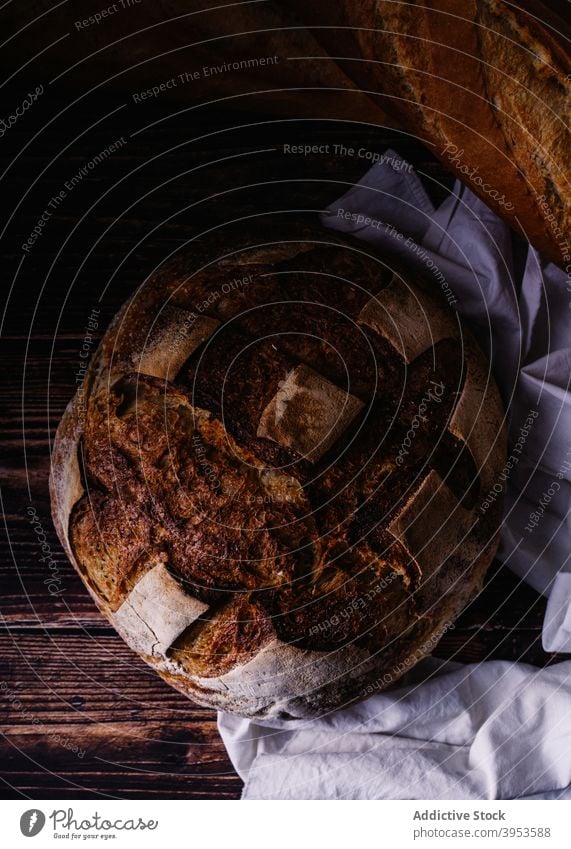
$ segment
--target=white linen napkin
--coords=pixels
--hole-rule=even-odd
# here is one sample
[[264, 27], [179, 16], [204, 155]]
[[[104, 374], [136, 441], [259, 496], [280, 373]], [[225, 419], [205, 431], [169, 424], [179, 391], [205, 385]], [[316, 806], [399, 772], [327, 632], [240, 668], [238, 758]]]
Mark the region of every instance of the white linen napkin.
[[[516, 274], [509, 228], [459, 180], [447, 200], [436, 210], [414, 171], [395, 153], [388, 150], [382, 162], [374, 166], [355, 187], [330, 206], [322, 218], [323, 225], [349, 234], [401, 256], [407, 264], [433, 276], [438, 288], [437, 270], [441, 271], [456, 301], [452, 306], [466, 319], [490, 358], [494, 374], [509, 411], [509, 454], [517, 461], [508, 473], [505, 517], [502, 533], [500, 556], [512, 570], [549, 599], [543, 630], [543, 647], [548, 651], [571, 652], [571, 349], [571, 281], [559, 267], [546, 262], [529, 246], [523, 272]], [[372, 220], [364, 225], [359, 217]]]
[[[544, 262], [531, 246], [523, 264], [513, 254], [509, 228], [459, 181], [445, 203], [435, 209], [414, 170], [396, 153], [388, 150], [382, 160], [322, 215], [322, 223], [401, 256], [409, 266], [424, 270], [468, 323], [488, 355], [509, 414], [509, 464], [506, 468], [507, 494], [499, 557], [518, 575], [549, 598], [543, 628], [543, 646], [548, 651], [571, 652], [571, 291], [571, 280], [556, 265]], [[313, 722], [253, 722], [220, 713], [219, 728], [234, 765], [246, 783], [243, 798], [571, 798], [571, 660], [541, 671], [519, 663], [491, 662], [461, 667], [428, 659], [414, 668], [414, 682]]]
[[570, 712], [571, 660], [539, 671], [529, 665], [497, 661], [469, 665], [447, 664], [439, 669], [436, 659], [426, 659], [414, 669], [414, 683], [372, 697], [356, 705], [312, 721], [252, 721], [228, 714], [219, 714], [218, 726], [233, 764], [245, 782], [244, 799], [452, 799], [571, 798], [571, 719]]

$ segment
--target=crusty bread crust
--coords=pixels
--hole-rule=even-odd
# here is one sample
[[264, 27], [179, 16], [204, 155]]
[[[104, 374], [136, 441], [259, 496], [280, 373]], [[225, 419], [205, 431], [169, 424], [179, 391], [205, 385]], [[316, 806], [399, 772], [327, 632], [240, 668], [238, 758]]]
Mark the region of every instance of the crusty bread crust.
[[[67, 553], [99, 607], [129, 645], [173, 685], [201, 704], [256, 717], [300, 717], [321, 714], [391, 685], [434, 646], [479, 587], [497, 546], [501, 498], [488, 511], [479, 506], [499, 480], [505, 453], [502, 405], [482, 353], [451, 311], [433, 299], [422, 282], [402, 275], [355, 244], [321, 237], [241, 251], [196, 273], [193, 252], [185, 252], [141, 287], [107, 331], [78, 396], [69, 404], [55, 438], [50, 482], [54, 523]], [[416, 305], [417, 333], [410, 333], [410, 314], [398, 316], [408, 298]], [[402, 326], [401, 344], [381, 315]], [[375, 351], [374, 370], [366, 370], [366, 350]], [[333, 341], [342, 355], [343, 369], [330, 351]]]

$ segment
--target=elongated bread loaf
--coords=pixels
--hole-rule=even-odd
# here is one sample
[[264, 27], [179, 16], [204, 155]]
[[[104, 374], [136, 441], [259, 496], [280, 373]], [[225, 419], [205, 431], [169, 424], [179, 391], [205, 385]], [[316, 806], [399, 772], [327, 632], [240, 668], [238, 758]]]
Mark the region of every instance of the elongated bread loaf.
[[314, 34], [366, 92], [379, 92], [381, 108], [397, 116], [402, 125], [419, 136], [433, 153], [480, 197], [550, 259], [571, 270], [571, 139], [569, 131], [571, 72], [567, 26], [546, 4], [533, 0], [520, 5], [502, 0], [366, 0], [326, 3], [321, 0], [285, 0], [314, 26]]

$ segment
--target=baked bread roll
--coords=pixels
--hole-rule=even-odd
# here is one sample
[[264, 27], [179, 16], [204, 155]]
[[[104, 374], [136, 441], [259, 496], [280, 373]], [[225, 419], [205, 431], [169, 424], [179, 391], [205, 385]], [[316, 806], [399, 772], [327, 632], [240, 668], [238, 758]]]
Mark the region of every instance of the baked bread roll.
[[502, 406], [485, 358], [454, 312], [429, 291], [430, 286], [350, 242], [320, 232], [258, 247], [244, 243], [221, 259], [199, 263], [194, 250], [184, 252], [137, 291], [108, 329], [78, 396], [71, 402], [59, 427], [53, 453], [51, 488], [54, 521], [61, 541], [101, 610], [129, 645], [173, 685], [199, 703], [253, 717], [302, 717], [320, 714], [387, 687], [436, 645], [439, 637], [478, 590], [496, 549], [501, 497], [486, 510], [481, 506], [491, 491], [499, 491], [505, 451]]

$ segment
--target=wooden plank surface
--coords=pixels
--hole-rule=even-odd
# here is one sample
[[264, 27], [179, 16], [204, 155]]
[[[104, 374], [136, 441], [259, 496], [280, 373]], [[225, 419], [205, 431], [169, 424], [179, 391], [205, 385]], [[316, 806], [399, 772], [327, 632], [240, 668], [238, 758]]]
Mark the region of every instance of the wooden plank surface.
[[0, 639], [2, 662], [0, 681], [9, 683], [3, 694], [4, 709], [0, 721], [0, 754], [4, 779], [21, 792], [45, 798], [67, 796], [81, 798], [90, 796], [175, 798], [208, 796], [236, 798], [242, 785], [233, 771], [216, 732], [213, 712], [195, 705], [166, 685], [107, 628], [82, 629], [79, 624], [54, 630], [48, 623], [35, 629], [14, 627]]
[[[0, 168], [9, 170], [3, 182], [3, 223], [6, 228], [1, 244], [7, 304], [2, 343], [4, 381], [2, 454], [3, 504], [7, 532], [1, 543], [2, 622], [0, 632], [0, 753], [5, 797], [238, 798], [241, 787], [218, 736], [214, 712], [192, 704], [160, 680], [123, 643], [97, 611], [59, 546], [50, 520], [47, 487], [50, 444], [60, 417], [75, 388], [78, 358], [91, 309], [98, 308], [100, 328], [93, 335], [94, 345], [118, 307], [163, 257], [183, 243], [234, 218], [286, 210], [286, 214], [311, 219], [364, 173], [369, 162], [354, 155], [289, 156], [283, 153], [283, 142], [337, 144], [381, 152], [391, 145], [417, 165], [435, 202], [444, 197], [451, 180], [416, 142], [395, 131], [317, 121], [296, 123], [209, 113], [180, 116], [133, 137], [138, 122], [150, 121], [150, 110], [128, 111], [86, 131], [99, 107], [91, 102], [40, 132], [39, 141], [18, 154], [31, 137], [33, 126], [15, 126], [0, 151]], [[490, 572], [486, 589], [442, 639], [435, 653], [468, 663], [499, 657], [542, 665], [558, 660], [541, 649], [541, 626], [546, 603], [497, 563]], [[21, 247], [50, 198], [95, 154], [124, 133], [129, 139], [124, 148], [81, 180], [50, 219], [41, 237], [24, 260]], [[31, 504], [41, 521], [58, 575], [58, 593], [50, 595], [45, 582], [49, 574], [26, 510]], [[253, 125], [193, 141], [234, 123]], [[53, 102], [34, 117], [40, 126], [54, 109]], [[272, 189], [254, 184], [271, 180]]]

